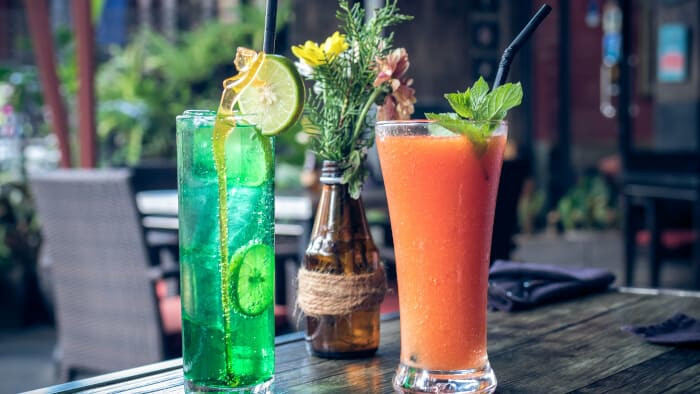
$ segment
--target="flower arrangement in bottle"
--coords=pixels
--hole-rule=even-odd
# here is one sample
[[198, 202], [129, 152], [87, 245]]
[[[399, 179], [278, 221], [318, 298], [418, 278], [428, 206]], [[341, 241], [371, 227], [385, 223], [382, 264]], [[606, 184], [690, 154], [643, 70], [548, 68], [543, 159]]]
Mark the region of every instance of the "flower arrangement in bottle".
[[310, 147], [323, 164], [321, 175], [322, 191], [310, 240], [298, 278], [298, 305], [306, 316], [309, 347], [314, 354], [324, 357], [355, 357], [373, 355], [379, 344], [379, 307], [386, 291], [385, 273], [369, 231], [361, 196], [362, 186], [368, 174], [364, 164], [368, 150], [374, 143], [374, 120], [408, 119], [414, 110], [415, 97], [411, 79], [406, 75], [409, 65], [407, 51], [402, 48], [392, 49], [393, 34], [384, 34], [386, 28], [412, 18], [398, 12], [396, 1], [388, 2], [366, 19], [364, 9], [357, 4], [350, 7], [346, 0], [340, 0], [337, 16], [340, 21], [340, 31], [336, 31], [321, 44], [310, 41], [292, 47], [292, 51], [299, 59], [297, 65], [302, 75], [314, 84], [307, 97], [303, 127], [311, 136]]

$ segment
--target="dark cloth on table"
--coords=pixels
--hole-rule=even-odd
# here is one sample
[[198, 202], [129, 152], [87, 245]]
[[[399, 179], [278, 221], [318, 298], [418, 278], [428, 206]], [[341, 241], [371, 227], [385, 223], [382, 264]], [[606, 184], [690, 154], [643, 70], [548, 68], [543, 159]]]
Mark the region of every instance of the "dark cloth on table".
[[494, 262], [490, 270], [489, 279], [488, 302], [489, 307], [496, 310], [509, 311], [523, 310], [550, 303], [606, 290], [616, 278], [612, 273], [604, 269], [579, 267], [580, 268], [565, 267], [543, 264], [514, 262], [499, 260]]
[[696, 345], [700, 344], [700, 321], [682, 313], [678, 313], [670, 318], [658, 324], [646, 326], [634, 326], [630, 325], [622, 327], [622, 330], [629, 332], [651, 343], [669, 345]]

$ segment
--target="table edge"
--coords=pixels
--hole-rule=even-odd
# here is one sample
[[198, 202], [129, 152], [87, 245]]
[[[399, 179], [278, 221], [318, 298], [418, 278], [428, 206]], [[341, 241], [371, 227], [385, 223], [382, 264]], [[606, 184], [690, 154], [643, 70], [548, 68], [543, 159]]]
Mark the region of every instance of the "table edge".
[[654, 288], [628, 287], [623, 286], [614, 288], [612, 289], [621, 293], [633, 294], [642, 295], [666, 295], [680, 297], [685, 297], [700, 298], [700, 291], [689, 290], [675, 289], [667, 289], [663, 288], [659, 289]]

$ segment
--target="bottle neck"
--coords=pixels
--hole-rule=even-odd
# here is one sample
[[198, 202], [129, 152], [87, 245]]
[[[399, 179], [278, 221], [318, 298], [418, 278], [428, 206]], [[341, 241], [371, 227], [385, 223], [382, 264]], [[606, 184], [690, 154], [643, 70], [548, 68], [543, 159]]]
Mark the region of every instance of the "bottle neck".
[[320, 182], [325, 185], [336, 185], [341, 184], [342, 178], [342, 170], [337, 162], [335, 161], [324, 160], [322, 166], [321, 171]]

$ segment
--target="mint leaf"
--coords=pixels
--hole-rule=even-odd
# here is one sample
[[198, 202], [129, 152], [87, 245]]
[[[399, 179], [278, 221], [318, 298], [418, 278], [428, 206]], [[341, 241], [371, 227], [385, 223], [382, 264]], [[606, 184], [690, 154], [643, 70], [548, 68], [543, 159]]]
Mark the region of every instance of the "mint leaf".
[[488, 94], [486, 102], [486, 119], [491, 120], [504, 120], [508, 110], [516, 106], [521, 104], [523, 96], [523, 92], [521, 84], [507, 83], [498, 87]]
[[522, 103], [523, 92], [521, 84], [506, 83], [489, 92], [489, 85], [481, 76], [471, 88], [462, 93], [458, 92], [445, 94], [445, 97], [453, 109], [459, 116], [477, 121], [488, 121], [503, 120], [506, 116], [508, 110]]
[[436, 121], [442, 126], [453, 132], [462, 134], [462, 128], [463, 124], [469, 122], [463, 119], [462, 119], [455, 113], [424, 113], [427, 119]]
[[428, 134], [434, 137], [452, 137], [456, 135], [455, 132], [451, 131], [444, 127], [439, 123], [435, 122], [428, 125]]
[[473, 115], [471, 118], [478, 120], [488, 120], [483, 117], [484, 113], [485, 105], [487, 102], [487, 97], [489, 94], [489, 86], [482, 76], [474, 84], [472, 88], [467, 90], [470, 94], [470, 98], [469, 98]]
[[469, 88], [463, 93], [458, 92], [445, 94], [444, 96], [448, 101], [453, 110], [462, 117], [467, 118], [473, 118], [473, 113], [471, 108], [470, 99], [470, 89]]
[[[489, 86], [482, 76], [474, 84], [463, 93], [458, 92], [445, 94], [447, 100], [456, 113], [443, 113], [439, 114], [429, 113], [425, 114], [428, 119], [433, 120], [444, 129], [467, 136], [471, 141], [474, 148], [480, 156], [487, 150], [489, 137], [498, 126], [498, 122], [505, 118], [508, 110], [520, 104], [522, 100], [523, 93], [521, 84], [508, 83], [498, 87], [489, 92]], [[443, 135], [438, 131], [431, 131], [432, 135]]]
[[485, 111], [489, 93], [489, 85], [481, 76], [470, 89], [469, 86], [465, 92], [448, 93], [444, 95], [455, 112], [464, 118], [482, 119]]
[[462, 119], [455, 113], [425, 113], [427, 119], [436, 121], [439, 125], [452, 132], [465, 135], [470, 139], [477, 154], [482, 155], [486, 150], [488, 146], [488, 138], [492, 132], [492, 128], [490, 122], [481, 122]]

